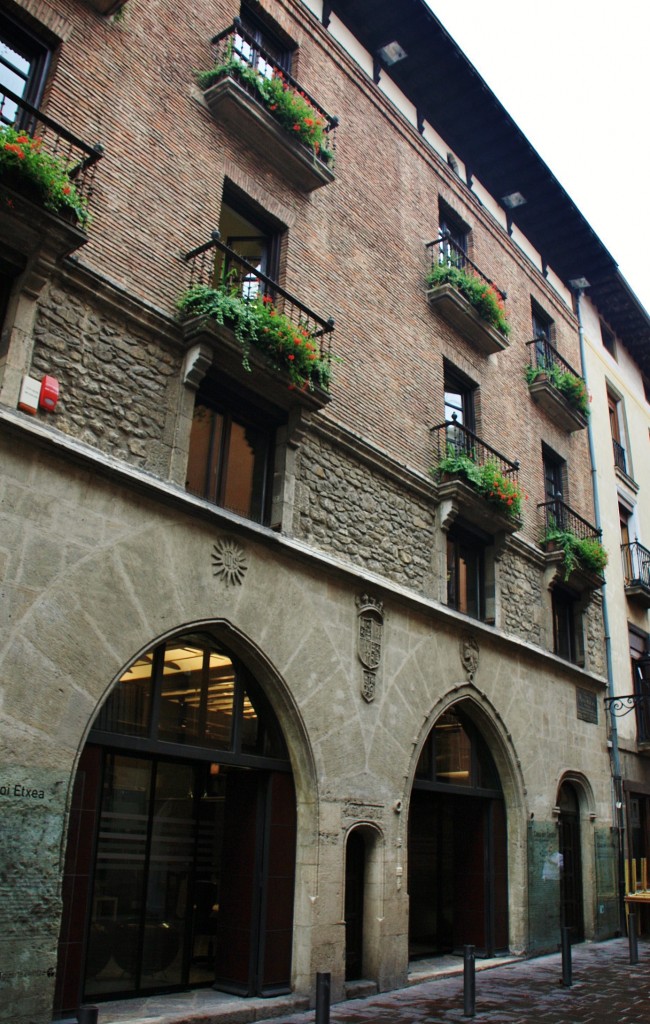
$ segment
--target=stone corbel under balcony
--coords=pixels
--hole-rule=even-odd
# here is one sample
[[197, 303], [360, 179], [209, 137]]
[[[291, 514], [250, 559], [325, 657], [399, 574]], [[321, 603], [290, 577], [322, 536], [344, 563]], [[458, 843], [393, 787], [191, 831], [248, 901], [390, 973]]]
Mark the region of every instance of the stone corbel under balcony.
[[40, 277], [37, 266], [42, 264], [44, 279], [48, 276], [48, 270], [59, 260], [81, 247], [88, 240], [86, 232], [73, 223], [44, 208], [11, 189], [0, 186], [0, 238], [4, 258], [14, 265], [18, 271], [26, 269]]
[[545, 557], [544, 584], [547, 589], [559, 584], [584, 595], [600, 590], [604, 584], [605, 580], [602, 574], [576, 566], [566, 578], [564, 552], [560, 550], [546, 550]]
[[568, 432], [573, 432], [587, 427], [587, 418], [570, 404], [557, 388], [553, 385], [547, 377], [542, 374], [529, 384], [529, 390], [532, 398], [560, 428]]
[[427, 299], [430, 305], [453, 327], [486, 356], [506, 349], [510, 343], [504, 335], [480, 316], [468, 300], [456, 288], [449, 284], [442, 284], [427, 290]]
[[250, 372], [242, 364], [242, 347], [229, 327], [220, 324], [211, 317], [206, 315], [190, 319], [183, 324], [183, 334], [186, 350], [186, 357], [184, 365], [184, 383], [195, 388], [211, 366], [231, 382], [259, 395], [265, 402], [285, 411], [300, 407], [308, 411], [318, 411], [328, 404], [330, 396], [319, 387], [313, 390], [291, 387], [288, 374], [273, 367], [263, 353], [251, 346], [249, 352]]
[[281, 175], [302, 191], [309, 192], [335, 181], [334, 173], [309, 149], [302, 143], [296, 140], [273, 118], [271, 114], [232, 77], [225, 77], [205, 91], [203, 98], [216, 120], [225, 124], [246, 143], [255, 149]]
[[439, 503], [439, 521], [442, 529], [447, 532], [457, 519], [461, 519], [490, 535], [511, 534], [522, 526], [522, 521], [505, 514], [496, 506], [479, 494], [460, 477], [452, 477], [444, 480], [437, 485], [437, 495]]

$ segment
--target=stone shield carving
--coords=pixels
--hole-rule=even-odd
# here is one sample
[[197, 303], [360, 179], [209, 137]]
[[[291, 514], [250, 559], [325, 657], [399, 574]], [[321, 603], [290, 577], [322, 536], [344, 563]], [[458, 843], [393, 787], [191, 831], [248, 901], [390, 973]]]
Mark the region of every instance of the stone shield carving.
[[374, 699], [376, 691], [376, 676], [381, 660], [384, 624], [383, 611], [383, 602], [365, 594], [356, 599], [358, 612], [357, 651], [360, 662], [363, 667], [361, 692], [364, 699], [369, 703]]
[[466, 634], [461, 638], [459, 646], [461, 662], [468, 675], [468, 681], [473, 682], [479, 663], [479, 645], [474, 635], [470, 634]]

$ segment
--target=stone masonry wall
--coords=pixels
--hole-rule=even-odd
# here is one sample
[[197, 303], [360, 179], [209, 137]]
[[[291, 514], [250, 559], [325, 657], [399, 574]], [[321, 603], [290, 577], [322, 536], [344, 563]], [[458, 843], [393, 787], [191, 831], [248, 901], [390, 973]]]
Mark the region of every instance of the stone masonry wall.
[[591, 599], [585, 610], [583, 618], [586, 660], [586, 667], [589, 671], [602, 676], [606, 676], [606, 662], [603, 627], [602, 606], [600, 599], [596, 598]]
[[60, 381], [60, 399], [54, 415], [54, 426], [105, 452], [163, 476], [168, 476], [169, 454], [165, 426], [179, 377], [179, 358], [161, 345], [160, 340], [134, 329], [127, 321], [109, 318], [90, 305], [81, 297], [53, 285], [44, 294], [40, 301], [34, 333], [33, 375], [52, 374]]
[[433, 509], [428, 505], [382, 475], [351, 459], [322, 440], [312, 436], [305, 440], [299, 456], [297, 474], [297, 496], [294, 526], [296, 536], [322, 549], [332, 551], [350, 561], [428, 596], [433, 596], [433, 580], [431, 558], [435, 525]]
[[544, 627], [539, 618], [543, 608], [542, 591], [542, 575], [537, 567], [509, 548], [504, 553], [499, 563], [498, 574], [498, 599], [501, 610], [500, 625], [503, 630], [537, 646], [544, 646], [545, 634]]

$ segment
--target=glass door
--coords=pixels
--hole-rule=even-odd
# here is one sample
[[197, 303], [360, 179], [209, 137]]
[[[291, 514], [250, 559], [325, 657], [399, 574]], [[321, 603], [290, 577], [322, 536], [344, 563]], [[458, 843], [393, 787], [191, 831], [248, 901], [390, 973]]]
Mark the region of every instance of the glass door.
[[86, 963], [85, 995], [95, 997], [212, 981], [214, 974], [214, 935], [223, 833], [222, 780], [209, 776], [211, 766], [177, 763], [106, 753]]

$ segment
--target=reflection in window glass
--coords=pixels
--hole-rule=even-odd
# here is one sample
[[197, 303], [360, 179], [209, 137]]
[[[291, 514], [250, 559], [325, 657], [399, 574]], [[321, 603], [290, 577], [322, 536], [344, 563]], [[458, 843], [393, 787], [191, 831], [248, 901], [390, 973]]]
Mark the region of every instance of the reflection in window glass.
[[[25, 93], [30, 67], [30, 63], [4, 43], [0, 41], [0, 89], [7, 89], [21, 97]], [[3, 123], [11, 124], [15, 121], [17, 112], [17, 105], [6, 96], [1, 96], [0, 119]]]
[[435, 727], [436, 775], [436, 781], [456, 785], [468, 786], [472, 784], [471, 771], [471, 742], [466, 732], [458, 718], [453, 712], [448, 712], [441, 717]]
[[245, 692], [244, 699], [241, 734], [241, 739], [242, 749], [248, 752], [257, 752], [258, 748], [259, 722], [256, 710], [251, 702], [249, 695]]
[[7, 90], [38, 107], [49, 59], [48, 50], [40, 41], [11, 20], [0, 15], [0, 120], [6, 124], [13, 124], [19, 115], [19, 109], [15, 102], [2, 93]]
[[459, 708], [444, 713], [433, 727], [421, 752], [416, 771], [416, 780], [419, 785], [437, 789], [441, 786], [457, 786], [501, 791], [501, 787], [497, 768], [485, 741], [466, 714]]
[[134, 736], [143, 736], [148, 734], [151, 711], [153, 654], [149, 652], [137, 661], [124, 673], [112, 694], [103, 707], [94, 725], [94, 729], [102, 731]]
[[209, 658], [207, 688], [205, 738], [208, 745], [214, 745], [224, 749], [230, 748], [232, 742], [233, 710], [235, 687], [235, 677], [234, 668], [230, 659], [223, 655], [211, 652]]
[[226, 748], [231, 744], [234, 687], [234, 672], [231, 660], [225, 656], [199, 648], [169, 646], [165, 652], [158, 734], [160, 739], [180, 743], [204, 745], [213, 744]]
[[186, 485], [188, 490], [244, 517], [258, 521], [263, 521], [267, 490], [267, 482], [271, 445], [271, 431], [263, 424], [257, 424], [235, 415], [225, 408], [219, 409], [199, 393], [197, 397], [190, 439]]
[[261, 688], [245, 669], [228, 654], [196, 632], [153, 648], [126, 670], [106, 701], [93, 727], [93, 742], [106, 743], [110, 735], [140, 737], [148, 743], [158, 741], [203, 749], [203, 757], [209, 757], [211, 752], [252, 754], [288, 761], [287, 748], [275, 713]]

